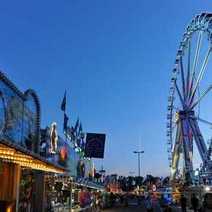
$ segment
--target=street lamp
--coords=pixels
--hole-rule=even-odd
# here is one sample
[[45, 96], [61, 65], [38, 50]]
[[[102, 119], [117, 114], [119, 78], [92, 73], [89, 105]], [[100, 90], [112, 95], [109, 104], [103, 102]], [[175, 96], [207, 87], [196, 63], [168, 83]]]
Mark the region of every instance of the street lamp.
[[143, 155], [144, 151], [134, 151], [132, 152], [138, 155], [138, 175], [140, 178], [140, 158], [142, 153]]

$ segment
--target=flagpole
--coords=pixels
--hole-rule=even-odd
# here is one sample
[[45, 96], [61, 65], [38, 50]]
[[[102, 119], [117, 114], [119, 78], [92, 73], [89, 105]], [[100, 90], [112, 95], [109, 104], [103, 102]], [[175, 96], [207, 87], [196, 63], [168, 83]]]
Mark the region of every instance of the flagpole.
[[[64, 122], [65, 120], [66, 116], [65, 118], [66, 114], [66, 101], [65, 103], [65, 107], [63, 112], [64, 116]], [[65, 135], [65, 140], [67, 143], [67, 129], [64, 129]], [[65, 99], [66, 97], [66, 90], [65, 92]]]
[[[67, 129], [64, 129], [65, 133], [65, 140], [67, 144], [67, 139], [68, 141], [67, 136]], [[66, 109], [64, 112], [64, 118], [65, 120], [66, 113]]]
[[[69, 117], [66, 116], [66, 96], [67, 98], [66, 89], [64, 95], [61, 106], [61, 111], [62, 109], [64, 117], [63, 124], [63, 130], [65, 134], [65, 140], [67, 143], [68, 138], [67, 137], [67, 120], [65, 120]], [[64, 127], [65, 125], [66, 123], [66, 128]]]
[[[64, 117], [63, 130], [65, 134], [65, 140], [67, 144], [68, 140], [67, 132], [68, 124], [68, 116], [66, 114], [66, 89], [65, 92], [63, 100], [61, 105], [61, 109], [63, 112]], [[71, 178], [70, 185], [70, 197], [69, 208], [71, 212], [72, 210], [72, 198], [73, 194], [72, 189], [73, 185], [72, 180]]]

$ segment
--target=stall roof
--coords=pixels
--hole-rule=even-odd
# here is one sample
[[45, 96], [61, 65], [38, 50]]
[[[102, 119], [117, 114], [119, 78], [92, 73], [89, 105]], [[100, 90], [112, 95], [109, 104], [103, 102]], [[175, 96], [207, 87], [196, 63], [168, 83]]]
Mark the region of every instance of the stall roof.
[[62, 167], [58, 165], [53, 164], [44, 158], [39, 155], [28, 150], [20, 146], [13, 143], [9, 142], [5, 140], [1, 140], [0, 143], [0, 159], [1, 159], [5, 162], [10, 162], [18, 164], [23, 167], [25, 167], [38, 170], [49, 172], [58, 173], [65, 173], [67, 170]]

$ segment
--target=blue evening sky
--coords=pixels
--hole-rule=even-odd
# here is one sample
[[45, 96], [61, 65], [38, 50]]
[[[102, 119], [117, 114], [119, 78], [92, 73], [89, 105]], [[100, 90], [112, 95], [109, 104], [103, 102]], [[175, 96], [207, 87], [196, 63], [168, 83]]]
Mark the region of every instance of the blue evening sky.
[[[103, 163], [106, 170], [110, 173], [128, 174], [133, 171], [137, 173], [137, 157], [131, 152], [141, 146], [145, 153], [142, 157], [142, 174], [152, 173], [158, 175], [168, 175], [168, 163], [166, 149], [166, 113], [169, 82], [177, 48], [185, 28], [195, 14], [205, 11], [212, 11], [212, 1], [193, 0], [179, 1], [159, 0], [63, 0], [10, 1], [1, 1], [0, 12], [0, 67], [17, 86], [23, 91], [30, 87], [37, 91], [41, 101], [42, 111], [42, 126], [44, 127], [54, 121], [58, 122], [61, 133], [63, 117], [59, 106], [66, 88], [68, 93], [68, 113], [73, 124], [79, 116], [83, 124], [83, 129], [87, 132], [102, 132], [107, 134], [105, 157]], [[98, 160], [97, 167], [101, 165], [102, 161]]]

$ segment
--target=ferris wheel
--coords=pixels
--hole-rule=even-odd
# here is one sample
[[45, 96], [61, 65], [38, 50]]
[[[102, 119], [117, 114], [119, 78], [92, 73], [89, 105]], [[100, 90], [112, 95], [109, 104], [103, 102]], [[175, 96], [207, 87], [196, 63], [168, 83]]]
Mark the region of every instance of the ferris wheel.
[[[209, 101], [212, 97], [208, 95], [212, 89], [212, 80], [210, 80], [206, 74], [209, 73], [212, 77], [212, 58], [210, 58], [212, 50], [212, 14], [208, 13], [203, 13], [193, 18], [193, 19], [186, 29], [179, 47], [173, 69], [172, 71], [171, 84], [169, 92], [167, 114], [167, 136], [168, 152], [171, 171], [171, 179], [173, 180], [177, 178], [177, 176], [183, 176], [186, 182], [192, 183], [193, 179], [193, 162], [195, 155], [193, 155], [194, 151], [194, 143], [196, 146], [202, 163], [203, 171], [212, 177], [212, 169], [211, 152], [204, 140], [203, 136], [205, 133], [200, 126], [202, 123], [206, 125], [212, 126], [212, 101]], [[207, 111], [203, 106], [210, 104], [211, 112], [211, 117], [206, 113]], [[179, 175], [179, 171], [180, 161], [183, 161], [182, 166], [183, 166], [181, 175]], [[206, 114], [204, 118], [201, 117], [201, 110]]]

